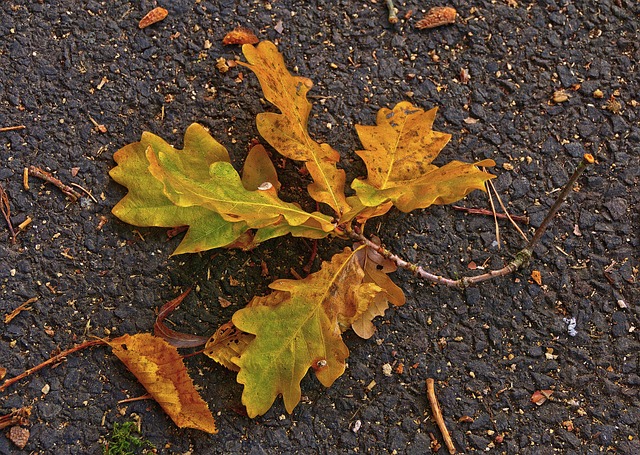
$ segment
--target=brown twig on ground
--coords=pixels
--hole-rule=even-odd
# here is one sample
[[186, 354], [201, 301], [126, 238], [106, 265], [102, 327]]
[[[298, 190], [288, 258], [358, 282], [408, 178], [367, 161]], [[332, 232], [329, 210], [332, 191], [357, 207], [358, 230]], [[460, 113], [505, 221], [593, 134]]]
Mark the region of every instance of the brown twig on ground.
[[[473, 214], [489, 216], [493, 216], [494, 215], [492, 211], [486, 209], [476, 208], [471, 208], [453, 205], [452, 204], [452, 208], [458, 211], [462, 211], [466, 213]], [[498, 219], [509, 219], [509, 217], [514, 221], [523, 223], [528, 225], [529, 221], [529, 216], [510, 215], [503, 213], [496, 212], [495, 214]]]
[[386, 0], [386, 3], [389, 11], [388, 18], [389, 23], [394, 24], [398, 22], [397, 12], [397, 8], [393, 5], [393, 0]]
[[9, 313], [6, 314], [4, 319], [4, 323], [7, 324], [17, 316], [20, 312], [31, 309], [32, 308], [27, 306], [37, 301], [39, 297], [32, 297], [27, 300], [19, 306]]
[[29, 174], [44, 180], [52, 184], [57, 187], [65, 194], [71, 198], [73, 202], [74, 202], [81, 198], [81, 194], [72, 188], [72, 187], [65, 184], [58, 179], [54, 177], [49, 173], [35, 166], [31, 165], [28, 169], [29, 170]]
[[154, 399], [152, 395], [148, 393], [145, 394], [138, 397], [136, 397], [124, 399], [117, 402], [119, 404], [127, 403], [144, 400], [150, 399]]
[[21, 130], [26, 128], [26, 126], [22, 125], [15, 125], [17, 126], [4, 127], [0, 127], [0, 132], [6, 132], [10, 131]]
[[2, 392], [15, 383], [48, 366], [61, 361], [67, 356], [71, 354], [92, 346], [107, 344], [107, 342], [103, 340], [90, 340], [77, 345], [52, 357], [38, 365], [25, 371], [19, 375], [4, 381], [4, 382], [0, 387], [0, 392]]
[[418, 265], [407, 262], [387, 249], [364, 236], [358, 229], [351, 230], [347, 229], [346, 233], [351, 239], [362, 243], [373, 249], [384, 257], [395, 262], [398, 267], [403, 268], [426, 280], [439, 284], [455, 287], [463, 288], [498, 277], [505, 276], [514, 272], [527, 264], [533, 253], [533, 249], [548, 227], [577, 180], [587, 167], [596, 161], [591, 154], [585, 154], [582, 161], [559, 194], [555, 202], [525, 248], [518, 252], [513, 260], [500, 270], [493, 270], [481, 275], [453, 280], [428, 272]]
[[13, 411], [8, 414], [0, 416], [0, 430], [11, 426], [18, 425], [28, 425], [29, 421], [29, 417], [31, 413], [31, 407], [23, 407]]
[[442, 434], [446, 446], [450, 454], [453, 455], [457, 453], [456, 449], [444, 421], [439, 403], [435, 394], [434, 383], [434, 379], [428, 378], [426, 381], [428, 401], [429, 400], [433, 416]]
[[16, 233], [13, 227], [11, 220], [11, 212], [9, 199], [7, 194], [1, 184], [0, 187], [0, 210], [4, 217], [12, 237], [12, 243], [15, 244], [17, 240], [16, 239]]
[[318, 248], [318, 242], [317, 238], [312, 240], [311, 253], [309, 259], [306, 265], [303, 267], [303, 271], [308, 275], [311, 271], [314, 262], [317, 256]]

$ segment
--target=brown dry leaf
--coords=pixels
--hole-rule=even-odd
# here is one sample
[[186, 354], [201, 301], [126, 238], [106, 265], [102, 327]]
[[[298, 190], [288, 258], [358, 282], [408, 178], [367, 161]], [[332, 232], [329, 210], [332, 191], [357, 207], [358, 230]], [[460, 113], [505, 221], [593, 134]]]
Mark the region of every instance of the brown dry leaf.
[[30, 432], [28, 429], [18, 426], [12, 426], [7, 434], [7, 438], [13, 442], [19, 449], [24, 449], [28, 441], [30, 436]]
[[6, 368], [2, 367], [0, 367], [0, 380], [4, 379], [4, 376], [5, 378], [7, 372]]
[[542, 284], [542, 280], [540, 271], [536, 270], [533, 270], [531, 274], [531, 278], [533, 279], [535, 283], [541, 286]]
[[457, 15], [455, 8], [449, 7], [432, 7], [421, 20], [416, 23], [416, 28], [420, 29], [433, 28], [454, 23]]
[[207, 342], [208, 338], [206, 337], [189, 334], [176, 331], [166, 326], [163, 322], [165, 318], [169, 316], [191, 291], [191, 287], [179, 296], [163, 305], [159, 312], [154, 325], [154, 332], [155, 336], [160, 337], [176, 348], [197, 347], [203, 345]]
[[137, 378], [147, 391], [160, 405], [178, 427], [183, 428], [187, 427], [201, 430], [210, 433], [217, 433], [215, 422], [206, 402], [202, 400], [188, 374], [182, 359], [175, 348], [159, 337], [155, 337], [150, 334], [137, 334], [132, 336], [126, 335], [112, 340], [108, 343], [115, 354]]
[[543, 390], [539, 390], [534, 392], [531, 397], [530, 401], [538, 406], [540, 406], [549, 399], [552, 394], [553, 394], [553, 390], [550, 390], [547, 389]]
[[224, 45], [251, 44], [256, 44], [260, 41], [253, 32], [249, 29], [241, 26], [226, 34], [222, 41]]
[[138, 25], [140, 29], [143, 29], [166, 18], [169, 12], [164, 8], [160, 7], [157, 7], [147, 13], [140, 21]]
[[370, 248], [364, 248], [357, 252], [365, 274], [362, 283], [374, 285], [362, 286], [356, 296], [361, 299], [364, 309], [359, 317], [351, 322], [351, 327], [358, 336], [365, 339], [370, 338], [375, 332], [375, 327], [371, 321], [377, 316], [383, 316], [390, 302], [396, 306], [402, 306], [405, 302], [405, 296], [401, 289], [387, 276], [398, 269], [396, 264]]

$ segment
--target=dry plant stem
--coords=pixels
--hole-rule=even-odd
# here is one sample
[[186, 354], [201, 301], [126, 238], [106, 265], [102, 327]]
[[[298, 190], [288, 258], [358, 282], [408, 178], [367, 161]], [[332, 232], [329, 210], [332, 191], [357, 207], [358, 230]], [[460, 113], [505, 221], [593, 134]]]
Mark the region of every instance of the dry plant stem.
[[[500, 196], [492, 182], [488, 180], [488, 184], [495, 194], [502, 209], [505, 215], [510, 221], [517, 231], [518, 231], [525, 241], [528, 241], [528, 239], [524, 232], [519, 228], [514, 219], [508, 212]], [[528, 217], [523, 217], [527, 219], [526, 224], [530, 223]]]
[[398, 23], [397, 10], [393, 4], [393, 0], [386, 0], [386, 3], [389, 11], [388, 18], [389, 23], [394, 24]]
[[457, 452], [447, 428], [446, 427], [438, 401], [435, 394], [434, 383], [434, 379], [428, 378], [426, 381], [428, 399], [430, 403], [433, 416], [441, 432], [448, 450], [451, 455], [457, 454]]
[[24, 407], [17, 409], [8, 414], [0, 416], [0, 430], [11, 426], [18, 425], [28, 425], [29, 421], [29, 416], [31, 412], [31, 407]]
[[[452, 208], [458, 211], [462, 211], [466, 213], [473, 214], [491, 216], [495, 215], [490, 210], [478, 208], [470, 208], [459, 206], [452, 205]], [[510, 219], [516, 222], [520, 222], [525, 224], [529, 224], [529, 217], [525, 216], [511, 215], [506, 214], [508, 213], [494, 213], [498, 219]]]
[[6, 132], [10, 131], [21, 130], [26, 128], [26, 126], [22, 125], [16, 125], [18, 126], [2, 127], [0, 128], [0, 132]]
[[65, 184], [58, 179], [54, 177], [49, 173], [37, 167], [33, 166], [29, 166], [29, 174], [44, 180], [51, 183], [55, 186], [59, 188], [62, 192], [71, 198], [73, 202], [74, 202], [81, 198], [81, 194], [79, 193], [71, 187]]
[[370, 247], [386, 258], [394, 261], [398, 266], [407, 270], [422, 278], [435, 283], [455, 287], [463, 288], [485, 281], [510, 274], [527, 264], [533, 253], [533, 249], [548, 227], [577, 180], [589, 164], [596, 162], [591, 154], [586, 154], [560, 193], [541, 224], [525, 248], [518, 252], [513, 260], [500, 270], [493, 270], [481, 275], [470, 277], [464, 277], [458, 280], [453, 280], [427, 272], [421, 266], [407, 262], [382, 246], [370, 240], [357, 230], [346, 230], [349, 237]]
[[485, 185], [489, 199], [493, 216], [495, 228], [496, 236], [496, 240], [498, 249], [502, 248], [500, 247], [500, 231], [499, 227], [497, 214], [491, 193], [489, 185], [489, 181], [487, 181]]
[[26, 371], [15, 377], [5, 380], [3, 384], [0, 387], [0, 392], [2, 392], [15, 383], [48, 366], [59, 362], [69, 355], [89, 347], [99, 345], [108, 344], [103, 340], [92, 340], [90, 341], [86, 341], [56, 355], [36, 366]]
[[16, 239], [16, 233], [13, 227], [11, 220], [11, 216], [10, 203], [7, 194], [1, 184], [0, 186], [0, 208], [8, 227], [11, 234], [12, 239], [12, 243], [15, 244], [17, 240]]

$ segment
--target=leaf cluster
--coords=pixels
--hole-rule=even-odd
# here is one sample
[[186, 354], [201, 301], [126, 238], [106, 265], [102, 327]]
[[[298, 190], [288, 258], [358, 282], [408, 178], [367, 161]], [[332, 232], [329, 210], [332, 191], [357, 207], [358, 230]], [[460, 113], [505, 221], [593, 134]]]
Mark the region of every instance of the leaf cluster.
[[[250, 249], [265, 241], [283, 235], [319, 239], [331, 236], [346, 238], [355, 230], [362, 231], [365, 223], [395, 207], [404, 212], [457, 201], [474, 189], [484, 189], [484, 182], [494, 177], [479, 168], [495, 164], [489, 160], [473, 163], [454, 161], [439, 167], [432, 163], [452, 136], [432, 130], [436, 108], [426, 111], [406, 101], [378, 112], [375, 126], [355, 126], [363, 148], [356, 152], [366, 165], [368, 176], [351, 181], [352, 195], [346, 195], [346, 173], [339, 168], [340, 154], [328, 144], [314, 140], [306, 129], [312, 107], [306, 95], [313, 85], [309, 79], [289, 73], [283, 58], [271, 41], [242, 47], [246, 62], [238, 62], [256, 74], [265, 97], [278, 111], [259, 113], [256, 120], [259, 133], [274, 151], [305, 166], [310, 178], [308, 194], [322, 209], [308, 213], [299, 204], [279, 198], [280, 182], [267, 150], [260, 144], [250, 149], [241, 173], [231, 164], [227, 150], [198, 123], [186, 129], [183, 150], [176, 149], [154, 134], [144, 132], [140, 141], [125, 146], [113, 155], [117, 165], [110, 173], [114, 180], [128, 188], [128, 194], [112, 209], [115, 216], [132, 225], [165, 227], [188, 226], [187, 233], [173, 254], [193, 253], [221, 247]], [[344, 371], [348, 350], [340, 335], [349, 328], [365, 339], [374, 334], [373, 318], [384, 313], [389, 304], [402, 305], [406, 298], [387, 275], [395, 270], [395, 264], [363, 244], [344, 250], [322, 265], [320, 270], [300, 280], [281, 279], [270, 284], [271, 294], [255, 297], [210, 337], [204, 354], [238, 373], [237, 381], [244, 385], [242, 400], [251, 418], [265, 413], [280, 394], [290, 413], [301, 399], [300, 382], [310, 368], [322, 384], [329, 387]], [[127, 364], [140, 378], [153, 369], [153, 380], [140, 380], [148, 385], [163, 377], [158, 394], [164, 402], [176, 402], [168, 398], [176, 382], [156, 351], [165, 349], [150, 336], [139, 342], [127, 339], [127, 351], [112, 344], [117, 355], [143, 352]], [[209, 420], [194, 427], [215, 432]], [[163, 371], [156, 364], [162, 361]]]

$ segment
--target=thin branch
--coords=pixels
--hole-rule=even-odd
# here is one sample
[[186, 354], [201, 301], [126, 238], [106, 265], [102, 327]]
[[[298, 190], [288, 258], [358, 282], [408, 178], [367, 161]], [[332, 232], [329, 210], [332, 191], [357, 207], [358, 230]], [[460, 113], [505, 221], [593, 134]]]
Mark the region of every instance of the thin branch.
[[498, 277], [505, 276], [516, 271], [528, 263], [533, 253], [533, 249], [548, 227], [577, 180], [587, 167], [595, 162], [593, 155], [585, 154], [582, 161], [578, 166], [560, 193], [541, 224], [525, 248], [518, 252], [513, 260], [500, 270], [493, 270], [481, 275], [453, 280], [428, 272], [418, 265], [407, 262], [382, 246], [365, 237], [357, 228], [352, 229], [346, 228], [346, 234], [353, 240], [365, 244], [386, 258], [395, 262], [399, 268], [403, 268], [428, 281], [454, 287], [463, 288]]
[[13, 227], [11, 220], [11, 213], [10, 202], [7, 194], [1, 184], [0, 186], [0, 210], [4, 217], [10, 232], [12, 239], [12, 243], [15, 244], [17, 240], [16, 239], [16, 233]]
[[30, 369], [25, 371], [19, 375], [4, 381], [4, 382], [0, 387], [0, 392], [2, 392], [15, 383], [48, 366], [61, 361], [66, 357], [71, 354], [92, 346], [107, 344], [105, 340], [90, 340], [77, 345], [52, 357], [38, 365]]
[[434, 379], [428, 378], [426, 381], [428, 399], [431, 406], [433, 416], [441, 432], [449, 453], [453, 455], [457, 453], [456, 449], [444, 421], [439, 403], [435, 394]]
[[[478, 208], [471, 208], [460, 206], [452, 205], [451, 207], [455, 210], [460, 211], [471, 214], [490, 216], [494, 215], [490, 210]], [[525, 224], [529, 224], [529, 216], [509, 215], [505, 213], [500, 213], [498, 212], [495, 214], [498, 219], [511, 219], [516, 222], [520, 222]]]
[[71, 198], [73, 202], [74, 202], [80, 199], [82, 195], [75, 190], [58, 179], [54, 177], [49, 173], [33, 165], [28, 167], [29, 174], [44, 180], [51, 183], [55, 186], [59, 188], [62, 192]]
[[0, 127], [0, 132], [6, 132], [10, 131], [21, 130], [26, 128], [26, 126], [22, 125], [15, 125], [17, 126], [4, 127]]

